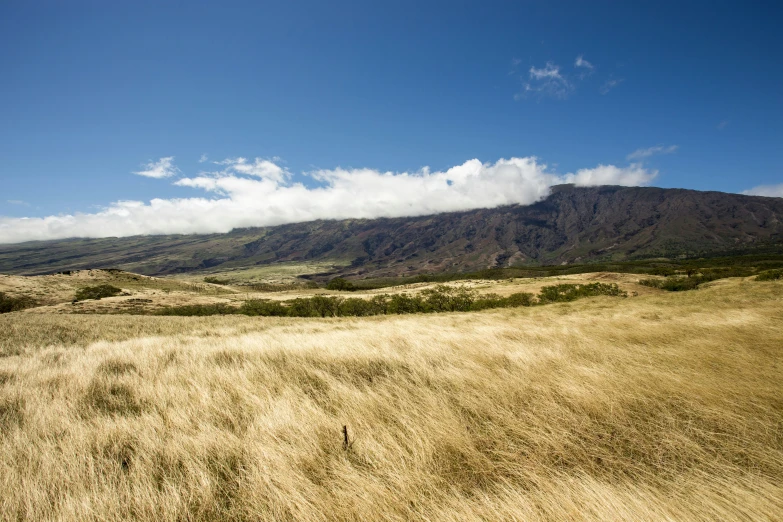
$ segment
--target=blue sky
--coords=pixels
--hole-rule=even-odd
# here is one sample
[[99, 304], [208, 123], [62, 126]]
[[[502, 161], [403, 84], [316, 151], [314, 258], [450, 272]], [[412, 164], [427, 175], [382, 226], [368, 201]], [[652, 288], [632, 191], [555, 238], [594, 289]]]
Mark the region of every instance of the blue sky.
[[[386, 172], [444, 172], [475, 158], [490, 165], [503, 158], [535, 158], [557, 177], [600, 166], [641, 164], [650, 176], [642, 182], [659, 186], [740, 192], [756, 186], [783, 184], [783, 6], [778, 2], [286, 2], [9, 2], [0, 3], [0, 176], [3, 188], [0, 210], [7, 228], [19, 224], [9, 218], [97, 213], [116, 201], [237, 196], [235, 192], [177, 180], [249, 174], [214, 162], [238, 157], [266, 159], [285, 170], [287, 186], [299, 182], [310, 188], [332, 183], [330, 176], [312, 177], [305, 172], [368, 169]], [[171, 178], [136, 176], [150, 164], [173, 156]]]

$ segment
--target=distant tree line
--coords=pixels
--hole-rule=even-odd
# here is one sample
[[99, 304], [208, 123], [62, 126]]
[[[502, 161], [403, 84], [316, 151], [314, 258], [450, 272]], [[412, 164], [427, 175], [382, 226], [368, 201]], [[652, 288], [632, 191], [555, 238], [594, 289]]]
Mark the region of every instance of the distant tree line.
[[[661, 274], [668, 276], [663, 279], [645, 279], [638, 281], [642, 285], [669, 291], [685, 291], [695, 289], [702, 284], [720, 279], [732, 277], [747, 277], [757, 273], [753, 267], [743, 267], [726, 267], [701, 269], [691, 268], [685, 269], [685, 275], [665, 274]], [[766, 280], [760, 278], [765, 274], [771, 272], [780, 272], [780, 269], [762, 272], [755, 280]]]
[[[503, 279], [547, 277], [600, 272], [629, 273], [648, 275], [684, 277], [704, 272], [734, 270], [743, 277], [771, 269], [783, 269], [783, 254], [779, 253], [783, 246], [775, 247], [774, 252], [763, 254], [738, 253], [731, 256], [711, 256], [682, 259], [645, 259], [599, 263], [516, 267], [506, 268], [493, 268], [471, 272], [427, 274], [405, 277], [392, 277], [355, 281], [350, 282], [354, 290], [368, 290], [414, 283], [441, 283], [465, 280], [499, 280]], [[736, 277], [731, 274], [724, 277]]]

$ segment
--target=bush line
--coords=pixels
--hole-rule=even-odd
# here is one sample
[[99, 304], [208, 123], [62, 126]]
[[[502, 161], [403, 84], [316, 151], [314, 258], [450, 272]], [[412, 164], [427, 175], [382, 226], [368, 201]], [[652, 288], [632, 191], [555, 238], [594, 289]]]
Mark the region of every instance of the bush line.
[[[644, 279], [639, 281], [639, 284], [668, 291], [683, 291], [692, 290], [704, 283], [726, 278], [735, 277], [747, 277], [752, 275], [756, 272], [752, 268], [738, 267], [731, 267], [729, 268], [722, 268], [704, 269], [698, 272], [694, 270], [689, 270], [686, 276], [669, 276], [664, 279]], [[770, 280], [768, 279], [759, 279], [760, 275], [755, 280]], [[771, 270], [770, 272], [775, 272], [780, 270]]]
[[179, 316], [200, 316], [238, 314], [251, 316], [298, 317], [359, 317], [363, 316], [476, 311], [495, 308], [504, 308], [573, 301], [580, 298], [602, 295], [624, 297], [628, 295], [615, 284], [593, 283], [589, 284], [562, 284], [544, 287], [537, 297], [530, 293], [519, 292], [503, 297], [496, 294], [481, 294], [464, 286], [454, 287], [443, 285], [423, 290], [418, 296], [405, 293], [391, 295], [387, 294], [378, 295], [368, 299], [318, 295], [307, 298], [300, 298], [284, 301], [262, 300], [247, 300], [239, 308], [224, 304], [173, 306], [157, 311], [156, 315]]
[[775, 270], [769, 270], [761, 273], [754, 279], [757, 281], [770, 281], [779, 280], [783, 279], [783, 269], [777, 269]]

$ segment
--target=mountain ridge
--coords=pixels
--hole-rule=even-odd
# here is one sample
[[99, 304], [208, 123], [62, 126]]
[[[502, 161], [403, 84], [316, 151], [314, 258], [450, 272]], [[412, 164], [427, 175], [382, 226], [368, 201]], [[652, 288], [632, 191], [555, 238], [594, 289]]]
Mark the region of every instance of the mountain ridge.
[[528, 206], [516, 205], [413, 217], [333, 220], [321, 220], [268, 227], [236, 229], [224, 234], [151, 236], [30, 242], [12, 245], [0, 245], [0, 273], [35, 274], [86, 268], [113, 267], [149, 275], [161, 275], [262, 265], [284, 262], [318, 261], [335, 263], [340, 274], [356, 277], [395, 276], [513, 266], [579, 263], [652, 257], [671, 257], [768, 248], [783, 250], [783, 199], [684, 189], [609, 186], [583, 187], [556, 185], [547, 198]]

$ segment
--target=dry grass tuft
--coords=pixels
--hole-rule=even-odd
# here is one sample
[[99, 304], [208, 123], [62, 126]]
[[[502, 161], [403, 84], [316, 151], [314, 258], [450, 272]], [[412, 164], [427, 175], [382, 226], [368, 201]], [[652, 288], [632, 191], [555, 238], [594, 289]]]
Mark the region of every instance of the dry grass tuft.
[[90, 383], [83, 396], [81, 412], [83, 416], [90, 416], [96, 413], [107, 415], [128, 416], [139, 415], [145, 406], [138, 396], [137, 388], [138, 383], [132, 380], [124, 379], [118, 379], [97, 375]]
[[117, 376], [135, 373], [139, 373], [136, 366], [133, 362], [122, 359], [112, 358], [101, 363], [97, 369], [97, 373], [109, 376]]
[[24, 420], [25, 401], [24, 397], [17, 395], [7, 395], [0, 398], [0, 434], [8, 434], [15, 428], [22, 428]]
[[[0, 469], [0, 519], [57, 520], [220, 521], [587, 520], [779, 520], [783, 509], [783, 363], [783, 282], [758, 283], [735, 278], [688, 293], [651, 293], [624, 300], [602, 297], [545, 306], [474, 313], [337, 319], [216, 318], [18, 315], [0, 320]], [[349, 445], [343, 446], [342, 426], [348, 425]]]
[[7, 383], [11, 383], [15, 381], [15, 376], [12, 372], [8, 371], [0, 371], [0, 386], [6, 385]]

